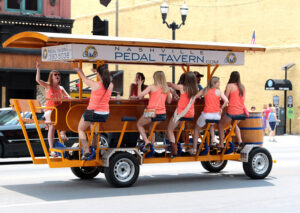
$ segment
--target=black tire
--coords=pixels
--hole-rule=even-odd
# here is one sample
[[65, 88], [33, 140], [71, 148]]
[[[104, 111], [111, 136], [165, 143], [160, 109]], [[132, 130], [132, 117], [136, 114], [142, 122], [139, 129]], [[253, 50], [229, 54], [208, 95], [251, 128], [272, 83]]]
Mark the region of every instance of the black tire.
[[268, 176], [271, 171], [273, 162], [272, 157], [268, 150], [264, 148], [261, 147], [253, 149], [249, 154], [248, 161], [243, 163], [243, 167], [245, 174], [249, 177], [253, 179], [262, 179]]
[[139, 164], [137, 158], [133, 155], [126, 152], [120, 152], [118, 153], [117, 153], [111, 157], [109, 163], [109, 167], [105, 167], [104, 170], [105, 175], [107, 182], [113, 186], [118, 187], [128, 187], [134, 184], [138, 178], [139, 174]]
[[205, 169], [210, 172], [216, 173], [219, 172], [224, 169], [227, 164], [227, 160], [223, 160], [225, 161], [201, 161], [201, 163], [204, 169]]
[[92, 179], [98, 175], [100, 173], [101, 169], [98, 167], [71, 167], [71, 170], [75, 176], [79, 177], [81, 179]]

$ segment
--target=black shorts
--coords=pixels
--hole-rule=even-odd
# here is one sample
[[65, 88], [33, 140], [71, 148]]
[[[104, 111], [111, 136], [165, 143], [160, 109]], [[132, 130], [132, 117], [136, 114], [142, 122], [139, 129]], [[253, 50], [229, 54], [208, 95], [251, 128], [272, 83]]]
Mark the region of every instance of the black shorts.
[[166, 114], [156, 114], [156, 117], [155, 118], [151, 118], [152, 123], [153, 122], [158, 121], [165, 121], [166, 119]]
[[106, 122], [106, 121], [109, 116], [109, 114], [103, 114], [91, 113], [91, 110], [86, 110], [83, 115], [83, 117], [84, 121], [91, 122]]
[[226, 111], [226, 116], [227, 116], [233, 120], [243, 120], [247, 117], [246, 116], [245, 114], [233, 115], [232, 115], [227, 112]]
[[276, 122], [269, 122], [270, 127], [272, 131], [274, 131], [276, 126]]

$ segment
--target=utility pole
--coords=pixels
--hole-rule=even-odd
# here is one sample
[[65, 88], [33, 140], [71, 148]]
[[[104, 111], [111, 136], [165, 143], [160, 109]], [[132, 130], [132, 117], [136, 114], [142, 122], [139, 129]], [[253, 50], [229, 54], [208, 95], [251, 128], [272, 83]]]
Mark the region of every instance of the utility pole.
[[[116, 25], [115, 32], [115, 36], [118, 37], [119, 35], [119, 2], [120, 1], [116, 0], [116, 20], [115, 27]], [[118, 64], [116, 64], [115, 67], [115, 71], [118, 71]]]

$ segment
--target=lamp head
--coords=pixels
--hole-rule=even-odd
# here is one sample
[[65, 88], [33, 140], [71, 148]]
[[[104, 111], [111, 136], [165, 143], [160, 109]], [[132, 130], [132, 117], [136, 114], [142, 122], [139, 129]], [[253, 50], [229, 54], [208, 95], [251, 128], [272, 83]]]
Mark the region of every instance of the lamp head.
[[163, 21], [164, 24], [167, 16], [167, 15], [169, 7], [165, 1], [164, 1], [162, 5], [160, 7], [161, 12]]
[[188, 12], [188, 8], [186, 4], [184, 3], [180, 9], [180, 10], [182, 21], [183, 26], [185, 23]]

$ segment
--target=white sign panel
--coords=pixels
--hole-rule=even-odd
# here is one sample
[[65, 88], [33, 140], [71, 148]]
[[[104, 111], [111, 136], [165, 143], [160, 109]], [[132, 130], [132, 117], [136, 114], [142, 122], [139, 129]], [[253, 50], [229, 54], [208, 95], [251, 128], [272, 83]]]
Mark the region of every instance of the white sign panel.
[[91, 61], [104, 60], [108, 62], [123, 63], [169, 64], [179, 64], [202, 65], [210, 64], [215, 65], [215, 64], [224, 65], [244, 65], [244, 53], [242, 52], [221, 51], [199, 50], [182, 49], [164, 48], [135, 47], [123, 46], [95, 45], [71, 44], [58, 46], [46, 47], [42, 48], [42, 61], [62, 61], [85, 60]]

